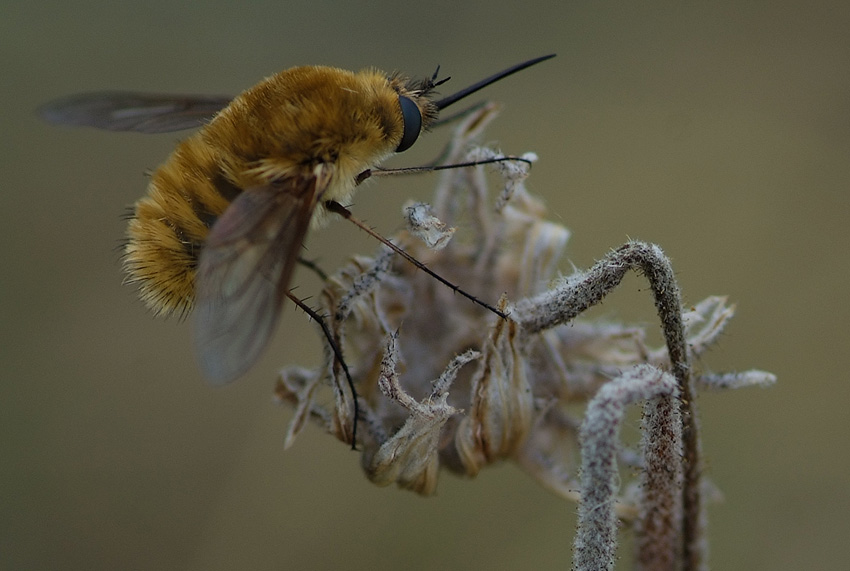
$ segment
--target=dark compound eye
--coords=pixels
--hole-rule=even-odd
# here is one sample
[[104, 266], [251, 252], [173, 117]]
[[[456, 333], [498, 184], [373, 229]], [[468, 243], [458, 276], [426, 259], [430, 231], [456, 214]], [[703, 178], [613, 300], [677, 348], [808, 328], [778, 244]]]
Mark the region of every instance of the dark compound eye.
[[403, 96], [399, 96], [399, 100], [403, 118], [404, 129], [402, 138], [395, 152], [402, 152], [410, 148], [417, 139], [420, 133], [422, 125], [422, 118], [418, 107], [414, 101], [407, 97]]

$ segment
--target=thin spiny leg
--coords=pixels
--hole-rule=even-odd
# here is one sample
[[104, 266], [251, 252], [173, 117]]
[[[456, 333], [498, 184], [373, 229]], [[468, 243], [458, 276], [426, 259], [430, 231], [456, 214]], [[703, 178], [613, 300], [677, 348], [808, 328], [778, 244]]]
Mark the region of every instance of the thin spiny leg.
[[322, 269], [318, 265], [315, 261], [306, 259], [300, 256], [298, 258], [298, 263], [312, 271], [324, 282], [328, 280], [328, 274]]
[[356, 435], [357, 423], [360, 413], [358, 399], [358, 394], [356, 390], [348, 367], [343, 357], [341, 349], [334, 338], [323, 317], [290, 292], [287, 292], [287, 296], [314, 321], [319, 325], [334, 355], [335, 360], [339, 363], [344, 372], [351, 391], [354, 404], [354, 408], [352, 432], [352, 450], [356, 450]]
[[388, 169], [368, 169], [360, 173], [355, 180], [358, 185], [370, 177], [381, 176], [415, 174], [459, 168], [465, 168], [488, 164], [514, 161], [523, 162], [531, 165], [532, 161], [526, 158], [509, 156], [507, 157], [500, 157], [456, 163], [445, 165], [430, 165], [415, 167], [411, 167]]
[[507, 314], [467, 292], [428, 268], [421, 262], [401, 248], [382, 236], [356, 217], [353, 216], [349, 210], [338, 203], [333, 201], [327, 201], [325, 204], [328, 210], [337, 214], [350, 221], [376, 239], [400, 255], [419, 269], [425, 272], [455, 292], [460, 294], [479, 306], [483, 307], [503, 319], [507, 319]]

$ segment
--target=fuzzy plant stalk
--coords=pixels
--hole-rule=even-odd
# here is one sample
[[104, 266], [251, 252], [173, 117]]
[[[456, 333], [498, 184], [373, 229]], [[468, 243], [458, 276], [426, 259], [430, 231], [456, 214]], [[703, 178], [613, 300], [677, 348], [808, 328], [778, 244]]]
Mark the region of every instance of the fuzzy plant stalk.
[[[776, 378], [765, 372], [705, 374], [691, 370], [690, 363], [714, 343], [735, 311], [723, 297], [711, 297], [684, 309], [669, 260], [656, 245], [631, 241], [606, 255], [588, 270], [562, 276], [558, 268], [571, 233], [562, 225], [547, 220], [547, 207], [524, 187], [532, 154], [519, 161], [500, 162], [488, 171], [479, 167], [443, 171], [431, 203], [414, 202], [404, 206], [406, 228], [390, 239], [441, 277], [495, 308], [495, 314], [457, 294], [384, 246], [371, 256], [357, 256], [328, 277], [316, 308], [304, 308], [313, 319], [319, 318], [326, 359], [315, 369], [293, 366], [282, 369], [275, 394], [295, 409], [285, 441], [288, 448], [310, 420], [358, 451], [366, 477], [381, 487], [393, 484], [425, 496], [434, 494], [443, 471], [469, 477], [498, 462], [511, 461], [559, 498], [580, 502], [581, 520], [576, 541], [575, 570], [612, 568], [619, 523], [633, 525], [637, 541], [636, 566], [640, 569], [705, 569], [705, 535], [701, 491], [703, 480], [694, 407], [695, 385], [716, 388], [771, 384]], [[651, 347], [644, 328], [607, 320], [587, 320], [582, 314], [616, 288], [628, 271], [637, 271], [649, 279], [665, 342], [663, 347]], [[442, 158], [446, 164], [501, 158], [500, 152], [472, 145], [497, 113], [495, 104], [475, 108], [460, 122]], [[645, 398], [644, 439], [639, 451], [624, 448], [617, 439], [617, 418], [627, 403]], [[641, 473], [640, 480], [612, 486], [614, 459]], [[605, 429], [592, 428], [606, 415], [611, 417]], [[587, 466], [605, 467], [604, 478]], [[604, 513], [598, 521], [584, 516]]]
[[641, 242], [632, 241], [614, 250], [586, 272], [577, 272], [558, 287], [517, 303], [515, 317], [528, 332], [534, 333], [570, 322], [587, 309], [597, 304], [619, 285], [628, 271], [638, 271], [646, 277], [652, 290], [668, 353], [671, 368], [679, 386], [684, 448], [685, 478], [682, 489], [684, 517], [682, 531], [683, 555], [688, 564], [687, 569], [699, 569], [703, 558], [699, 552], [698, 529], [703, 517], [700, 497], [701, 473], [698, 432], [695, 421], [690, 374], [682, 314], [681, 293], [669, 260], [658, 246]]
[[[635, 522], [636, 554], [636, 568], [640, 571], [657, 571], [677, 569], [682, 558], [682, 546], [678, 540], [682, 514], [682, 481], [683, 477], [682, 454], [682, 426], [680, 410], [678, 384], [669, 393], [645, 399], [641, 433], [641, 449], [644, 466], [640, 476], [638, 505], [640, 510]], [[675, 379], [665, 373], [667, 381]]]
[[[585, 571], [613, 570], [617, 540], [617, 521], [615, 501], [619, 476], [617, 467], [618, 433], [628, 406], [638, 401], [649, 401], [647, 406], [677, 408], [668, 406], [678, 398], [677, 382], [672, 376], [650, 365], [638, 365], [601, 387], [588, 406], [580, 432], [582, 457], [581, 476], [582, 500], [580, 504], [578, 530], [574, 543], [574, 569]], [[676, 548], [675, 544], [676, 530], [669, 522], [663, 522], [659, 530], [665, 537], [666, 549], [659, 554], [667, 558], [665, 566], [653, 566], [652, 569], [674, 569]], [[653, 489], [645, 489], [643, 494], [653, 496], [666, 495], [663, 501], [654, 503], [674, 503], [679, 487], [677, 481], [673, 495], [670, 486], [655, 486], [656, 483], [645, 477], [643, 484]], [[681, 426], [669, 426], [673, 434], [665, 436], [681, 435]], [[673, 472], [679, 463], [679, 456], [668, 457], [668, 462], [672, 460]], [[652, 442], [644, 444], [654, 448], [661, 443]], [[661, 559], [654, 559], [657, 565]], [[671, 441], [665, 438], [665, 444]]]

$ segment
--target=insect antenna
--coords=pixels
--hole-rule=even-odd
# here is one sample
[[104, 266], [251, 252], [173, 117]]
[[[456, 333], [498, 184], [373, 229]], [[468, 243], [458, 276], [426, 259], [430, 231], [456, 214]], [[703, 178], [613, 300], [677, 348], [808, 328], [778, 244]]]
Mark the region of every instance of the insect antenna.
[[307, 305], [304, 301], [287, 291], [286, 296], [319, 325], [334, 355], [335, 360], [339, 363], [346, 377], [347, 382], [351, 391], [354, 405], [354, 412], [353, 416], [351, 444], [352, 450], [356, 450], [356, 435], [357, 423], [360, 411], [357, 392], [347, 364], [342, 354], [342, 350], [327, 325], [323, 316], [318, 313]]

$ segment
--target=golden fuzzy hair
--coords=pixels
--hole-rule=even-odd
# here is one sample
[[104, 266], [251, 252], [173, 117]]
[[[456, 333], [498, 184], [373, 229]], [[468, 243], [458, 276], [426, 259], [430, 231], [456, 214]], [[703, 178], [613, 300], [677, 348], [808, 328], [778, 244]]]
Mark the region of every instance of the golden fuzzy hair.
[[138, 201], [128, 228], [125, 262], [127, 281], [138, 285], [143, 302], [157, 314], [186, 314], [192, 307], [195, 290], [195, 275], [199, 254], [211, 226], [244, 189], [268, 185], [291, 176], [309, 175], [319, 164], [330, 173], [329, 183], [317, 200], [313, 217], [314, 225], [324, 219], [323, 201], [347, 202], [354, 190], [358, 174], [380, 163], [397, 148], [405, 129], [398, 96], [404, 94], [419, 105], [425, 128], [437, 114], [425, 91], [419, 91], [402, 76], [389, 76], [374, 69], [356, 73], [329, 67], [296, 67], [273, 75], [238, 96], [208, 124], [181, 144], [153, 175], [146, 195]]

